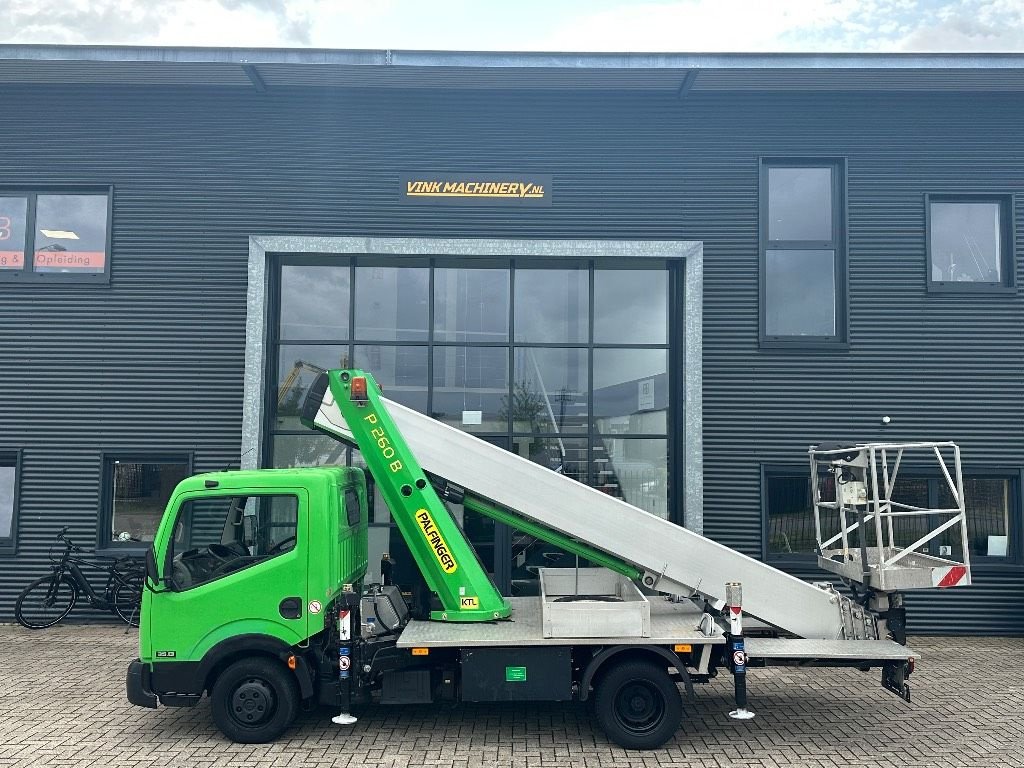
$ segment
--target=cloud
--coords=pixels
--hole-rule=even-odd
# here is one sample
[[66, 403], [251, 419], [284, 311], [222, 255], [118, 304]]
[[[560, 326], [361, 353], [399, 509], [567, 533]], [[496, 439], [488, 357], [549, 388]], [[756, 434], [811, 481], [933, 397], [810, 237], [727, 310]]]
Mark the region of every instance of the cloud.
[[784, 3], [755, 0], [673, 0], [629, 4], [585, 14], [559, 27], [537, 42], [540, 49], [614, 51], [823, 51], [1024, 51], [1024, 4], [1019, 0], [791, 0]]
[[273, 0], [0, 0], [5, 6], [0, 41], [20, 43], [63, 43], [240, 46], [299, 46], [373, 48], [457, 48], [483, 50], [682, 51], [1024, 51], [1024, 2], [1017, 0], [709, 0], [562, 0], [556, 3], [534, 0], [487, 4], [474, 0]]
[[171, 5], [152, 5], [132, 3], [127, 0], [96, 0], [90, 3], [79, 0], [7, 0], [10, 4], [6, 13], [8, 22], [0, 32], [0, 38], [7, 42], [40, 43], [98, 43], [144, 39], [164, 24], [171, 11]]

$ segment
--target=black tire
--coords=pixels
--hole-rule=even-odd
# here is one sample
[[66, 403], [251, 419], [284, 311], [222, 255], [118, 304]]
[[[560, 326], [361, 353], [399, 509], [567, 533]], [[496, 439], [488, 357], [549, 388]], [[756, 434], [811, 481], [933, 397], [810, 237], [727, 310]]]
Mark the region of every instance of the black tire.
[[595, 698], [595, 711], [597, 720], [602, 729], [613, 742], [625, 748], [646, 750], [660, 747], [671, 739], [680, 725], [682, 714], [682, 703], [678, 688], [667, 671], [667, 666], [645, 661], [626, 661], [608, 670], [601, 678], [597, 686]]
[[112, 609], [125, 623], [132, 627], [138, 627], [141, 613], [143, 585], [143, 578], [139, 576], [126, 577], [124, 582], [117, 585], [112, 595]]
[[211, 692], [212, 717], [223, 734], [233, 741], [241, 743], [267, 743], [279, 737], [294, 721], [299, 707], [299, 694], [293, 674], [278, 661], [268, 658], [257, 657], [234, 662], [218, 676]]
[[44, 629], [55, 625], [65, 618], [74, 607], [77, 599], [77, 588], [69, 576], [63, 574], [55, 584], [53, 574], [48, 574], [30, 583], [22, 592], [17, 599], [15, 607], [15, 617], [22, 626], [31, 629]]

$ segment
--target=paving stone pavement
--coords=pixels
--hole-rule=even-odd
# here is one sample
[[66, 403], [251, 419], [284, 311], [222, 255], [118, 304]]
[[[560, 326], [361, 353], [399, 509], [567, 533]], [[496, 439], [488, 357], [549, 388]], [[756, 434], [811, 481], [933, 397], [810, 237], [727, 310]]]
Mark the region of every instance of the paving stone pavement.
[[51, 766], [90, 768], [173, 766], [184, 768], [317, 768], [332, 766], [359, 768], [434, 768], [518, 767], [655, 768], [662, 766], [780, 768], [784, 766], [902, 768], [927, 768], [1024, 766], [1024, 638], [912, 638], [910, 645], [925, 655], [912, 679], [914, 702], [909, 705], [880, 688], [877, 674], [846, 670], [750, 670], [750, 702], [758, 717], [742, 724], [729, 720], [731, 680], [725, 676], [697, 689], [697, 702], [686, 703], [684, 721], [675, 739], [662, 749], [648, 752], [625, 751], [609, 743], [592, 724], [584, 704], [363, 707], [355, 727], [332, 726], [328, 709], [304, 714], [283, 739], [271, 745], [238, 745], [225, 740], [211, 723], [208, 701], [192, 709], [149, 710], [128, 705], [124, 692], [124, 671], [136, 654], [137, 632], [109, 625], [68, 625], [37, 632], [0, 624], [0, 768]]

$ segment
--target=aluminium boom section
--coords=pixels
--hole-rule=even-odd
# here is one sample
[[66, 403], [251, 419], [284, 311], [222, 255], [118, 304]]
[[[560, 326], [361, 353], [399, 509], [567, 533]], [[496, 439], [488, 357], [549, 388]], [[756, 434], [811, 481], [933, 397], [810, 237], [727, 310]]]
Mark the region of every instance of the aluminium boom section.
[[[383, 403], [423, 469], [538, 523], [617, 557], [644, 572], [644, 584], [662, 592], [684, 596], [703, 595], [720, 605], [724, 604], [726, 582], [738, 581], [744, 584], [744, 609], [755, 617], [803, 638], [836, 639], [845, 637], [840, 595], [805, 582], [693, 532], [417, 412], [383, 397]], [[354, 442], [351, 431], [328, 388], [312, 421], [316, 428], [347, 442]]]

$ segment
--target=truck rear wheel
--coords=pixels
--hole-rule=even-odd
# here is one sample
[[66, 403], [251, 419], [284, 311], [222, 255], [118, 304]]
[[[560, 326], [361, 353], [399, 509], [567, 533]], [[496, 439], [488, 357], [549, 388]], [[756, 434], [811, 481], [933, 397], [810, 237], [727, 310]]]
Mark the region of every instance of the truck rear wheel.
[[626, 749], [653, 749], [661, 746], [672, 738], [680, 723], [682, 712], [681, 698], [677, 687], [664, 666], [645, 661], [627, 661], [616, 666], [603, 674], [597, 686], [594, 705], [598, 723], [612, 741]]
[[296, 682], [280, 662], [267, 658], [249, 658], [233, 663], [218, 676], [211, 693], [212, 710], [214, 721], [222, 732], [233, 741], [243, 743], [264, 743], [276, 739], [292, 724], [297, 713], [299, 700]]

